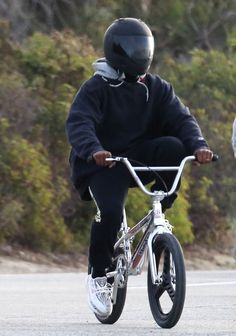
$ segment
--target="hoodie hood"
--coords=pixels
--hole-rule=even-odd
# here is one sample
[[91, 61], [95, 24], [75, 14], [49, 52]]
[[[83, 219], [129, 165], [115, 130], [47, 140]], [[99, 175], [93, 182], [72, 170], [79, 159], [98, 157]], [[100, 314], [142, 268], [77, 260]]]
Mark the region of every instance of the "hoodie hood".
[[[124, 82], [126, 77], [124, 73], [119, 73], [121, 72], [117, 71], [108, 64], [105, 58], [101, 58], [97, 60], [92, 64], [92, 65], [95, 71], [94, 75], [100, 75], [106, 82], [108, 79], [117, 80], [120, 82], [117, 84], [108, 84], [113, 87], [117, 87], [121, 86]], [[144, 82], [142, 81], [145, 77], [145, 75], [141, 76], [140, 76], [136, 82], [144, 87], [146, 91], [146, 101], [148, 101], [149, 97], [149, 92], [148, 88]]]
[[94, 75], [98, 74], [99, 75], [110, 79], [119, 80], [124, 80], [125, 76], [124, 73], [120, 73], [113, 68], [107, 63], [105, 58], [101, 58], [97, 60], [92, 64], [95, 71]]

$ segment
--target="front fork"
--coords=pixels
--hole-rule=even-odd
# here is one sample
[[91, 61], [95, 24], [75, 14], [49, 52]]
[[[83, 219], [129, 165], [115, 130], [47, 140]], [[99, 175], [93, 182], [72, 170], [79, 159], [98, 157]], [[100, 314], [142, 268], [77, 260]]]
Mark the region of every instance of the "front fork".
[[166, 233], [172, 233], [170, 229], [170, 226], [168, 226], [163, 213], [162, 212], [162, 206], [159, 198], [155, 199], [154, 197], [153, 206], [153, 221], [152, 225], [154, 228], [149, 236], [147, 244], [148, 248], [148, 256], [149, 264], [151, 275], [152, 282], [153, 284], [157, 284], [161, 282], [162, 281], [158, 275], [156, 265], [156, 261], [155, 254], [153, 250], [154, 241], [157, 235], [160, 235]]

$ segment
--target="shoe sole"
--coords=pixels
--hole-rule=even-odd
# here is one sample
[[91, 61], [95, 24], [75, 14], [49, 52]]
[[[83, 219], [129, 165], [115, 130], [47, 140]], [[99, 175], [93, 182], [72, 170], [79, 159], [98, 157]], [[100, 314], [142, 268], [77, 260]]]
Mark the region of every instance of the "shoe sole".
[[107, 313], [109, 314], [103, 314], [96, 308], [98, 307], [93, 306], [91, 302], [89, 301], [91, 300], [88, 300], [88, 304], [93, 313], [97, 315], [102, 318], [105, 318], [109, 316], [111, 314]]

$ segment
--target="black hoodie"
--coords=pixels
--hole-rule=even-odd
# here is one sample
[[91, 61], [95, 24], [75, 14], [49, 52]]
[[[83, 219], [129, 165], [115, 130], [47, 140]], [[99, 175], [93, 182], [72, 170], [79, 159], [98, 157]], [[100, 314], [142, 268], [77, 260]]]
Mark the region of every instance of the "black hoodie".
[[208, 147], [206, 142], [202, 136], [201, 131], [195, 119], [190, 113], [188, 108], [184, 106], [175, 94], [171, 85], [159, 77], [147, 73], [140, 81], [130, 83], [126, 81], [106, 78], [100, 75], [95, 75], [82, 85], [73, 102], [68, 117], [66, 126], [68, 138], [72, 148], [70, 156], [70, 163], [72, 170], [72, 179], [75, 186], [79, 191], [82, 199], [91, 199], [88, 193], [89, 177], [100, 169], [105, 169], [95, 165], [95, 163], [88, 162], [94, 153], [100, 150], [105, 150], [109, 151], [114, 155], [122, 155], [131, 148], [138, 145], [141, 141], [163, 136], [173, 136], [179, 138], [183, 143], [186, 149], [187, 155], [192, 155], [196, 149], [203, 147]]

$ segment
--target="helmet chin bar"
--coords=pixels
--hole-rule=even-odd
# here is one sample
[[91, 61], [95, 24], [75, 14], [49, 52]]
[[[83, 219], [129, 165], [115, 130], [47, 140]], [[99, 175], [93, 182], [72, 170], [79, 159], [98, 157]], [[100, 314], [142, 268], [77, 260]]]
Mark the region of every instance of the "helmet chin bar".
[[126, 73], [125, 74], [125, 81], [130, 82], [137, 82], [139, 80], [140, 76], [138, 75], [133, 75]]

